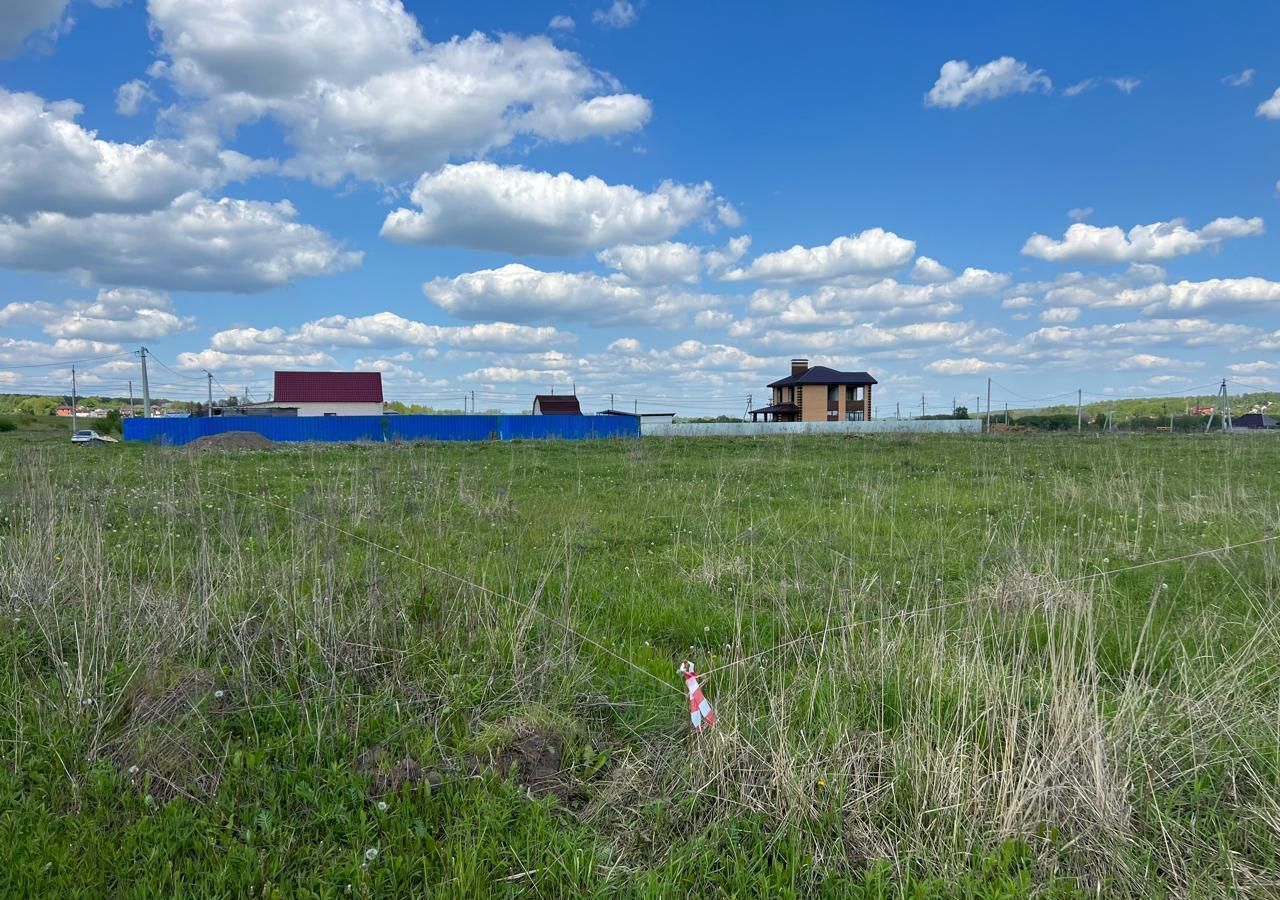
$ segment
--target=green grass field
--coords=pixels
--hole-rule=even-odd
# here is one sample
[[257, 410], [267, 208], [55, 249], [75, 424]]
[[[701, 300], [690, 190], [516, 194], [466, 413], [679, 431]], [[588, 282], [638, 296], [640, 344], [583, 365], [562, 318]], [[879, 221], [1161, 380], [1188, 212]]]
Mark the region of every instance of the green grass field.
[[[1169, 563], [1160, 560], [1275, 536], [1280, 520], [1280, 441], [1264, 437], [914, 437], [725, 439], [321, 447], [204, 453], [127, 445], [86, 449], [22, 438], [21, 430], [0, 434], [0, 890], [4, 896], [377, 897], [1276, 897], [1280, 881], [1280, 545], [1271, 541]], [[712, 731], [691, 736], [676, 666], [687, 656], [706, 672], [719, 719]]]

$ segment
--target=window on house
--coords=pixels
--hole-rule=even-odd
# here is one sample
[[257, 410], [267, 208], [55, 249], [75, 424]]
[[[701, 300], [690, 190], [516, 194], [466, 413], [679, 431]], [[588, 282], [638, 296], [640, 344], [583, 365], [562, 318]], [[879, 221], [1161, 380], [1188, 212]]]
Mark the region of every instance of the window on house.
[[863, 398], [863, 388], [859, 386], [853, 386], [851, 385], [846, 388], [846, 403], [862, 402]]
[[838, 388], [835, 384], [828, 387], [827, 396], [828, 403], [838, 403]]
[[846, 421], [865, 421], [865, 416], [863, 410], [848, 411], [846, 417]]

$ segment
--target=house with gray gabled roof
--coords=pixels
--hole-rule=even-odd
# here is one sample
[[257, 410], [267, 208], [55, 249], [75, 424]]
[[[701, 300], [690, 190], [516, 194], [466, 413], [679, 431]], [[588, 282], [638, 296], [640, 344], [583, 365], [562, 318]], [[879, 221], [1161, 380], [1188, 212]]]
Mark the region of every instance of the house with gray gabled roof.
[[808, 359], [792, 359], [790, 375], [768, 385], [772, 393], [770, 404], [750, 411], [753, 421], [800, 422], [869, 421], [872, 416], [871, 398], [872, 386], [878, 383], [868, 372], [843, 372], [824, 366], [809, 366]]

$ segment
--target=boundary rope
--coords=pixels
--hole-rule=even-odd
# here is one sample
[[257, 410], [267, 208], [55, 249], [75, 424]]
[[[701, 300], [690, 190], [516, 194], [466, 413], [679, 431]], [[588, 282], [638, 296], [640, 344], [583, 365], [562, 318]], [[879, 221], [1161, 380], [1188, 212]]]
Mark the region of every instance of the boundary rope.
[[227, 493], [255, 501], [308, 520], [381, 551], [453, 580], [495, 598], [506, 600], [551, 623], [577, 638], [683, 696], [682, 689], [583, 633], [557, 618], [515, 597], [476, 583], [467, 578], [384, 545], [313, 515], [253, 494], [242, 492], [230, 487], [221, 486]]
[[[771, 654], [785, 648], [843, 631], [877, 623], [899, 619], [903, 621], [929, 613], [970, 604], [978, 601], [977, 596], [913, 610], [906, 610], [882, 616], [824, 628], [778, 644], [758, 652], [718, 666], [701, 673], [704, 679], [714, 674]], [[1280, 540], [1279, 534], [1250, 541], [1202, 550], [1174, 557], [1146, 562], [1059, 580], [1054, 587], [1075, 583], [1186, 560]]]
[[[267, 505], [315, 523], [381, 551], [453, 580], [492, 597], [509, 601], [552, 624], [624, 664], [683, 696], [682, 689], [553, 616], [522, 600], [476, 583], [467, 578], [384, 545], [321, 518], [260, 496], [221, 486], [229, 494]], [[904, 621], [930, 613], [976, 603], [979, 598], [972, 597], [833, 626], [808, 633], [701, 672], [699, 677], [706, 679], [712, 675], [761, 658], [795, 645], [837, 633], [892, 620]], [[1236, 550], [1242, 548], [1280, 541], [1280, 535], [1271, 535], [1254, 540], [1222, 546], [1072, 577], [1058, 581], [1054, 588], [1129, 572]]]

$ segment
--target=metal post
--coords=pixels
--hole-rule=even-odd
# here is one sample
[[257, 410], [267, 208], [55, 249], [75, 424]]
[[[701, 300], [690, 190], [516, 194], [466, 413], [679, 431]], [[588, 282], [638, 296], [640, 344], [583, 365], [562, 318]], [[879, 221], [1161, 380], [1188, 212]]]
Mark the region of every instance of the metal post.
[[1082, 432], [1082, 389], [1078, 389], [1077, 418], [1077, 432], [1078, 434]]
[[73, 434], [77, 429], [77, 403], [76, 372], [74, 364], [71, 369], [72, 381], [71, 411], [72, 425]]
[[152, 413], [146, 360], [147, 356], [147, 349], [144, 345], [139, 352], [141, 363], [142, 390], [144, 407], [143, 414], [144, 418], [150, 418]]
[[206, 417], [212, 417], [212, 383], [213, 377], [211, 373], [206, 370], [205, 373], [207, 377], [207, 393], [208, 403]]
[[985, 427], [987, 433], [991, 433], [991, 411], [990, 407], [991, 401], [991, 392], [992, 382], [989, 376], [987, 386], [987, 415]]

